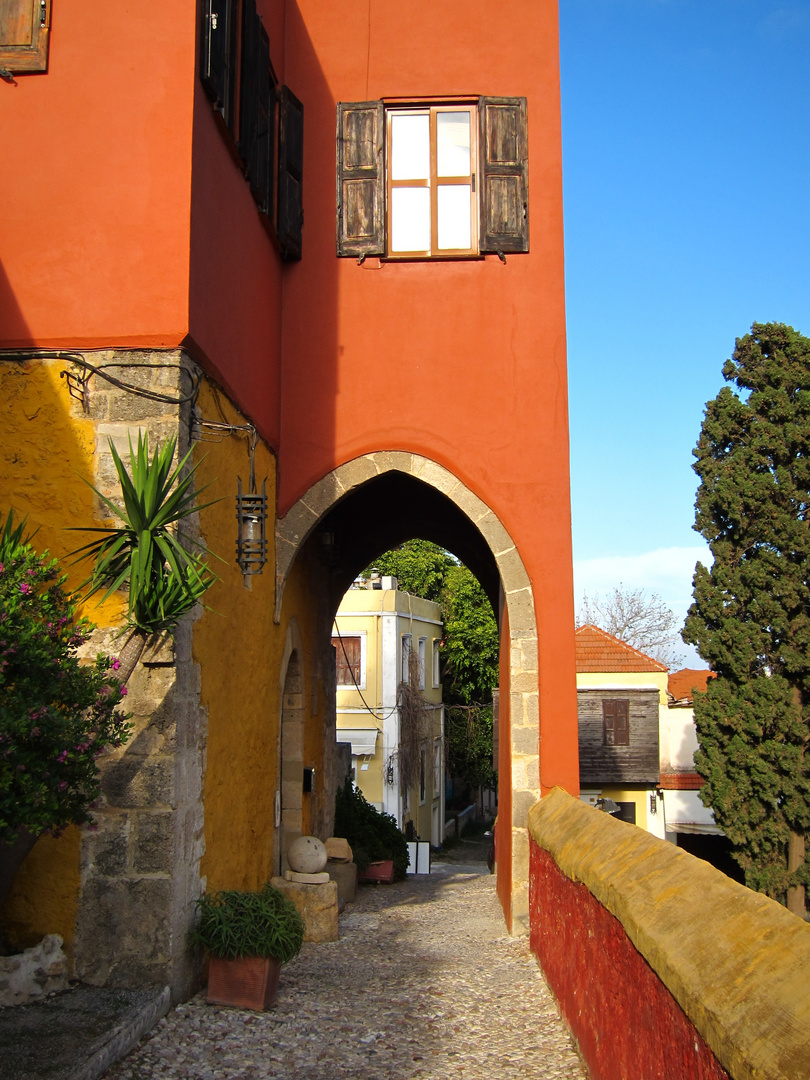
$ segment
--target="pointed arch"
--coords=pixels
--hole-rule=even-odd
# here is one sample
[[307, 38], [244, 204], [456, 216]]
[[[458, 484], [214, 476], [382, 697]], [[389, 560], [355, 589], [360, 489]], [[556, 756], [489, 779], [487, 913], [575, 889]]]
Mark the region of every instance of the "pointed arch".
[[510, 678], [508, 706], [511, 767], [510, 785], [511, 797], [511, 909], [506, 915], [510, 921], [528, 914], [528, 844], [527, 817], [529, 808], [540, 798], [538, 658], [536, 617], [531, 582], [515, 543], [493, 510], [447, 469], [431, 459], [403, 451], [380, 451], [353, 459], [331, 471], [309, 489], [276, 524], [275, 545], [276, 574], [275, 619], [279, 622], [285, 585], [293, 563], [317, 525], [333, 507], [368, 482], [392, 472], [405, 474], [441, 493], [462, 512], [487, 544], [498, 569], [510, 638], [509, 665]]

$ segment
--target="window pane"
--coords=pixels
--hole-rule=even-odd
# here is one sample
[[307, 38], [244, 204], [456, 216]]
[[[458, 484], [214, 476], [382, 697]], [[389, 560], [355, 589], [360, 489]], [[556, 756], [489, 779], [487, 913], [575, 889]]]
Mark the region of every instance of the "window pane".
[[391, 121], [391, 175], [393, 180], [428, 179], [430, 175], [430, 128], [428, 115], [401, 115], [393, 114]]
[[454, 249], [469, 249], [471, 245], [471, 185], [440, 185], [438, 189], [438, 247], [443, 250]]
[[437, 174], [441, 177], [461, 177], [470, 175], [470, 112], [447, 113], [441, 111], [437, 116]]
[[391, 193], [391, 252], [428, 251], [430, 247], [430, 192], [428, 188], [392, 188]]

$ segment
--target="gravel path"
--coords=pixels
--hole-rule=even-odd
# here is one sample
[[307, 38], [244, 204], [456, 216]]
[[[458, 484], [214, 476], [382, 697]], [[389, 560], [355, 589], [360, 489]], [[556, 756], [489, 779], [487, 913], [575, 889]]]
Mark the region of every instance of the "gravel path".
[[[559, 1080], [588, 1080], [586, 1073], [525, 939], [508, 938], [495, 894], [495, 881], [481, 865], [450, 861], [436, 864], [430, 876], [411, 877], [396, 886], [364, 887], [340, 917], [340, 941], [331, 944], [305, 945], [300, 956], [282, 969], [278, 1003], [272, 1011], [261, 1013], [207, 1006], [202, 994], [168, 1014], [145, 1042], [107, 1074], [107, 1080], [339, 1080]], [[465, 855], [456, 849], [453, 860]]]

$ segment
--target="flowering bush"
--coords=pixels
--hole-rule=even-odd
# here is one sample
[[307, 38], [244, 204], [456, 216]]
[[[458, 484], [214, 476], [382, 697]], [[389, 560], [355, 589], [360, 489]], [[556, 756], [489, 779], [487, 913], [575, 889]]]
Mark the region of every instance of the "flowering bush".
[[77, 597], [64, 590], [65, 576], [59, 573], [57, 561], [35, 551], [23, 533], [24, 523], [15, 527], [11, 511], [4, 522], [0, 517], [0, 843], [12, 843], [21, 829], [36, 834], [90, 821], [92, 806], [99, 793], [99, 773], [96, 760], [106, 746], [120, 746], [129, 736], [128, 716], [117, 709], [127, 689], [114, 677], [119, 661], [99, 654], [93, 664], [81, 665], [76, 651], [95, 627], [85, 618], [77, 618]]

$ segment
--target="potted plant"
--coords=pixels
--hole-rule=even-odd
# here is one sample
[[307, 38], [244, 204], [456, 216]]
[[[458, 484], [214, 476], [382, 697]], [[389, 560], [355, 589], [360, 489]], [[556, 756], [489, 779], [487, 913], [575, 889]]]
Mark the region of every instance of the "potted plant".
[[197, 902], [199, 919], [190, 936], [192, 945], [204, 947], [209, 953], [208, 1003], [264, 1010], [275, 1001], [281, 964], [293, 959], [300, 951], [304, 934], [303, 920], [291, 901], [270, 885], [258, 891], [221, 891], [204, 894]]

